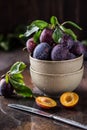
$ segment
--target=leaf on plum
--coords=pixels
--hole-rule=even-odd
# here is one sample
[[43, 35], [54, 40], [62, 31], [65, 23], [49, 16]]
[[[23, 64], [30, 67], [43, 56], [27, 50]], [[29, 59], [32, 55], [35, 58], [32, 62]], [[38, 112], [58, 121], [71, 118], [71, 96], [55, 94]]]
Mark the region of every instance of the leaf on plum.
[[34, 39], [35, 44], [36, 43], [40, 40], [39, 39], [41, 32], [41, 30], [40, 30], [36, 32], [33, 37]]
[[77, 40], [77, 37], [74, 32], [70, 29], [65, 28], [64, 26], [60, 26], [61, 30], [65, 33], [70, 35], [74, 40]]
[[23, 75], [20, 73], [16, 73], [18, 74], [13, 74], [9, 77], [12, 77], [10, 78], [16, 81], [17, 82], [24, 83], [23, 79]]
[[58, 43], [59, 43], [59, 41], [62, 36], [62, 31], [58, 28], [56, 28], [53, 33], [52, 37], [55, 42]]
[[18, 82], [14, 80], [11, 78], [9, 78], [10, 83], [12, 84], [14, 88], [17, 93], [18, 94], [24, 97], [32, 97], [33, 94], [32, 93], [31, 89], [27, 87], [24, 83]]
[[40, 29], [36, 26], [30, 26], [30, 28], [29, 26], [27, 30], [24, 34], [25, 37], [29, 37], [29, 36], [39, 30]]
[[61, 24], [62, 26], [66, 24], [69, 24], [75, 27], [80, 30], [82, 30], [82, 28], [75, 23], [71, 21], [67, 21]]
[[55, 25], [60, 25], [57, 18], [58, 17], [52, 16], [50, 20], [50, 22], [51, 24], [57, 26]]
[[37, 20], [33, 21], [31, 25], [37, 26], [38, 28], [42, 30], [43, 29], [47, 27], [48, 27], [49, 24], [46, 22], [42, 20]]

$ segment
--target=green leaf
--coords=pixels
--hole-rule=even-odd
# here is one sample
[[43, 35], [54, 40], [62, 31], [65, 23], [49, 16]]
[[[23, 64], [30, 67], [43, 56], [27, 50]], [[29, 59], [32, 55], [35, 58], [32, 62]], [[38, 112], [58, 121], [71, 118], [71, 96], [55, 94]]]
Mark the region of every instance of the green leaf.
[[69, 24], [75, 27], [80, 30], [82, 30], [82, 28], [75, 23], [71, 21], [67, 21], [61, 24], [62, 26], [66, 24]]
[[40, 29], [42, 30], [43, 29], [49, 26], [50, 25], [46, 22], [42, 20], [36, 20], [31, 23], [32, 26], [36, 26]]
[[59, 43], [59, 41], [62, 36], [62, 31], [58, 28], [56, 28], [53, 33], [52, 37], [55, 42], [58, 43]]
[[33, 34], [33, 33], [38, 32], [39, 29], [42, 30], [50, 25], [46, 22], [42, 20], [37, 20], [33, 21], [29, 26], [28, 24], [27, 29], [25, 33], [24, 34], [20, 34], [19, 37], [20, 38], [24, 37], [28, 37]]
[[19, 34], [19, 38], [23, 38], [24, 36], [24, 34]]
[[[28, 27], [27, 25], [27, 30], [24, 34], [25, 37], [28, 37], [32, 34], [36, 32], [40, 29], [41, 30], [47, 27], [48, 27], [48, 23], [42, 20], [35, 20], [37, 21], [33, 21]], [[23, 37], [23, 35], [20, 35], [20, 37]]]
[[38, 31], [40, 29], [36, 26], [31, 26], [31, 25], [27, 27], [27, 30], [24, 34], [25, 37], [28, 37], [32, 34]]
[[23, 79], [23, 75], [20, 73], [16, 73], [18, 74], [14, 74], [10, 75], [11, 78], [17, 82], [24, 83]]
[[82, 40], [81, 42], [82, 44], [87, 46], [87, 40]]
[[23, 79], [23, 75], [21, 73], [17, 73], [12, 75], [15, 79]]
[[42, 31], [40, 30], [34, 34], [33, 39], [34, 37], [34, 41], [35, 43], [39, 42], [39, 38]]
[[0, 42], [3, 41], [4, 37], [3, 34], [0, 34]]
[[25, 63], [21, 62], [17, 62], [14, 64], [13, 65], [10, 70], [10, 74], [12, 75], [13, 74], [21, 73], [26, 67]]
[[6, 41], [1, 41], [0, 43], [0, 47], [6, 51], [9, 51], [10, 50], [10, 46], [9, 42], [5, 40]]
[[74, 40], [77, 40], [77, 37], [74, 32], [70, 29], [68, 29], [62, 26], [60, 26], [61, 30], [72, 37]]
[[14, 88], [17, 93], [18, 94], [24, 97], [32, 97], [33, 95], [31, 89], [29, 88], [24, 84], [16, 81], [11, 78], [9, 78], [10, 83], [12, 84]]
[[50, 23], [55, 26], [58, 25], [60, 25], [57, 18], [58, 17], [52, 16], [50, 20]]

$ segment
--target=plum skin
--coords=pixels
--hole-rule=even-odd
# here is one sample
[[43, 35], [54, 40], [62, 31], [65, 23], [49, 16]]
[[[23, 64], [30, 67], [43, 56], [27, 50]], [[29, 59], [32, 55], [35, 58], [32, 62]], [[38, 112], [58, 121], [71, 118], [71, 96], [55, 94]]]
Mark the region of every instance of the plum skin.
[[12, 96], [14, 88], [13, 90], [13, 88], [11, 84], [10, 83], [6, 83], [6, 81], [3, 77], [3, 79], [1, 79], [0, 84], [0, 91], [2, 96], [7, 97], [7, 98]]
[[35, 47], [36, 47], [36, 43], [35, 43], [33, 38], [29, 38], [31, 39], [28, 39], [26, 43], [27, 51], [32, 54]]
[[33, 58], [39, 59], [42, 60], [49, 60], [50, 58], [51, 47], [48, 43], [44, 42], [43, 42], [39, 44], [38, 44], [34, 50], [33, 54]]
[[42, 32], [40, 36], [40, 42], [46, 42], [50, 45], [54, 44], [53, 43], [52, 34], [53, 34], [53, 30], [48, 28], [45, 28]]
[[72, 53], [70, 52], [68, 48], [65, 47], [61, 44], [56, 45], [52, 50], [51, 53], [51, 59], [55, 61], [66, 60], [73, 59], [77, 57]]
[[69, 58], [67, 58], [68, 56], [69, 50], [61, 45], [59, 44], [55, 46], [52, 50], [51, 55], [51, 59], [55, 61], [60, 60], [65, 60]]
[[83, 44], [84, 52], [84, 59], [87, 60], [87, 45]]
[[63, 44], [63, 46], [69, 48], [67, 49], [71, 49], [73, 47], [74, 43], [73, 39], [68, 35], [64, 34], [61, 40], [60, 39], [60, 44]]
[[74, 45], [71, 49], [71, 50], [69, 51], [77, 56], [79, 56], [83, 54], [83, 56], [85, 52], [83, 44], [80, 43], [82, 42], [76, 41], [75, 40]]

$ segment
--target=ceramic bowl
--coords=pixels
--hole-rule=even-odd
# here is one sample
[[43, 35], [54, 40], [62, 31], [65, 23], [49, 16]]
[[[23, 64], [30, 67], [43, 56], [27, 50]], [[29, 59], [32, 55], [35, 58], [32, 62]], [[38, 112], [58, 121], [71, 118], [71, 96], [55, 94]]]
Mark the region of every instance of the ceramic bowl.
[[76, 89], [79, 85], [82, 79], [84, 67], [83, 67], [79, 70], [71, 73], [63, 74], [51, 74], [43, 73], [33, 70], [32, 66], [31, 68], [30, 66], [30, 72], [31, 78], [33, 82], [33, 84], [43, 92], [48, 95], [54, 96], [60, 93], [67, 91], [72, 91]]
[[41, 73], [56, 74], [60, 74], [71, 73], [79, 70], [79, 68], [80, 70], [83, 64], [83, 55], [82, 55], [77, 58], [69, 60], [59, 61], [54, 61], [40, 60], [36, 59], [31, 56], [29, 56], [30, 58], [29, 57], [30, 63], [30, 64], [33, 69], [34, 70]]

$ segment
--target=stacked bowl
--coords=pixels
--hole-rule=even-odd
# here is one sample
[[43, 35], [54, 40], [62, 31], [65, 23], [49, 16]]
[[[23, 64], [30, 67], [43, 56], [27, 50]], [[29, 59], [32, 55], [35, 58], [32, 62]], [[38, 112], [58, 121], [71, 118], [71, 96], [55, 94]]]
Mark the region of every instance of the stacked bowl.
[[83, 55], [80, 56], [74, 59], [59, 61], [53, 61], [41, 60], [34, 58], [30, 55], [29, 57], [30, 61], [30, 70], [31, 78], [33, 82], [33, 84], [43, 92], [48, 95], [52, 96], [56, 96], [60, 93], [67, 91], [72, 91], [76, 89], [79, 85], [82, 79], [84, 69], [83, 64]]

